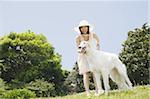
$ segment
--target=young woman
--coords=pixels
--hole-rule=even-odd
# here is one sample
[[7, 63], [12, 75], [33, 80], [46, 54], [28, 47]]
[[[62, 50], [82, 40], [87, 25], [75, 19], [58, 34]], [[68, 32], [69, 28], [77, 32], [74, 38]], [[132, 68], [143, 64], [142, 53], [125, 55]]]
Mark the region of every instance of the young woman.
[[[80, 25], [75, 28], [75, 31], [79, 33], [79, 34], [76, 39], [77, 48], [78, 48], [81, 41], [85, 41], [89, 42], [90, 46], [94, 48], [95, 48], [94, 43], [93, 41], [96, 40], [96, 47], [98, 51], [100, 47], [100, 41], [97, 35], [96, 34], [91, 32], [93, 30], [93, 26], [88, 23], [88, 21], [84, 20], [83, 20], [78, 24]], [[89, 87], [89, 78], [88, 74], [89, 76], [88, 72], [90, 71], [88, 61], [87, 63], [86, 57], [82, 54], [79, 53], [78, 55], [78, 59], [77, 61], [79, 69], [79, 74], [83, 75], [83, 81], [87, 96], [91, 95], [90, 94]]]

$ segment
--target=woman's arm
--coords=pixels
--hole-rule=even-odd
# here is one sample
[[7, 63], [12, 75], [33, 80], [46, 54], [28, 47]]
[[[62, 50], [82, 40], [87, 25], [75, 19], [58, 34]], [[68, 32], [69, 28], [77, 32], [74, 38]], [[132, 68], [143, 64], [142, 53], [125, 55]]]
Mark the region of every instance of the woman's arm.
[[98, 51], [100, 48], [100, 40], [98, 36], [97, 37], [96, 33], [93, 33], [93, 36], [96, 40], [96, 44]]
[[78, 37], [80, 36], [76, 37], [76, 43], [78, 49], [80, 42], [80, 37]]

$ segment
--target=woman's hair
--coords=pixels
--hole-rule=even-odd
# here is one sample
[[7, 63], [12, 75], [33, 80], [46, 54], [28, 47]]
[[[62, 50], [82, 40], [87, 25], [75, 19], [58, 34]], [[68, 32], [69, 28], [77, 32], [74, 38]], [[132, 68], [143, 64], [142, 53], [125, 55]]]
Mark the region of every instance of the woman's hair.
[[[83, 26], [79, 27], [80, 33], [83, 34], [85, 33], [82, 33], [81, 29], [82, 27]], [[88, 28], [87, 34], [90, 34], [89, 30], [89, 26], [87, 26]]]

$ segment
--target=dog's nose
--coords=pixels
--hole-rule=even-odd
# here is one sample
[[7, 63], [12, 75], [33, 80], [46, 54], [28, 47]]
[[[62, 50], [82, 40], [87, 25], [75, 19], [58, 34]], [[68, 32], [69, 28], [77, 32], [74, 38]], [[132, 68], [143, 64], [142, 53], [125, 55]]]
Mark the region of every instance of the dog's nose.
[[83, 47], [83, 49], [86, 49], [86, 47]]

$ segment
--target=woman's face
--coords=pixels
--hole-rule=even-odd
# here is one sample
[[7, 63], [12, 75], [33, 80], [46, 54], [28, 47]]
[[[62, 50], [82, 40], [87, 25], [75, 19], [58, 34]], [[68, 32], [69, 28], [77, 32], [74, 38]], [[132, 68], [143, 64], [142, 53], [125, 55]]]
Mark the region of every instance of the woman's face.
[[88, 27], [87, 26], [83, 26], [80, 28], [82, 33], [86, 34], [88, 31]]

